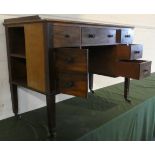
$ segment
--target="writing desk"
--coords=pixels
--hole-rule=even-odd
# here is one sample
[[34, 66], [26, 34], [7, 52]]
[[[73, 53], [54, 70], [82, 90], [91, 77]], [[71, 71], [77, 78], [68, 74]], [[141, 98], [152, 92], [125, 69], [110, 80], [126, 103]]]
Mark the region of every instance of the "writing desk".
[[105, 75], [107, 76], [116, 77], [120, 76], [125, 77], [124, 97], [127, 101], [127, 94], [128, 96], [130, 78], [137, 79], [141, 79], [150, 75], [151, 69], [151, 61], [137, 60], [137, 59], [142, 58], [142, 45], [136, 44], [132, 44], [133, 40], [133, 31], [134, 27], [115, 25], [109, 25], [94, 23], [77, 22], [60, 20], [42, 19], [38, 16], [33, 16], [29, 17], [26, 17], [10, 19], [6, 19], [4, 23], [6, 31], [6, 36], [8, 57], [9, 75], [11, 93], [13, 109], [13, 111], [17, 117], [18, 115], [18, 107], [17, 86], [22, 86], [44, 94], [46, 95], [48, 120], [49, 132], [53, 134], [56, 126], [55, 109], [55, 96], [60, 93], [83, 97], [87, 97], [88, 93], [88, 86], [93, 93], [93, 74]]

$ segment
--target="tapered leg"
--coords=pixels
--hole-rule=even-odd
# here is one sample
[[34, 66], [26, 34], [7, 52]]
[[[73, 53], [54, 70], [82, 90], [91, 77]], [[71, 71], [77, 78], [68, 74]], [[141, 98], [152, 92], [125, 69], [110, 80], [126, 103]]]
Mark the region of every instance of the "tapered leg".
[[56, 124], [56, 119], [55, 104], [55, 95], [46, 95], [47, 108], [48, 122], [49, 131], [50, 137], [55, 138], [56, 136], [56, 128], [55, 130]]
[[93, 86], [93, 74], [91, 73], [89, 73], [89, 88], [92, 94], [93, 93], [94, 95]]
[[127, 102], [131, 102], [132, 101], [128, 99], [129, 92], [130, 82], [130, 78], [125, 78], [124, 85], [124, 97]]
[[20, 117], [20, 115], [18, 115], [18, 98], [17, 89], [17, 85], [11, 84], [10, 83], [10, 88], [11, 94], [12, 104], [13, 112], [15, 115], [18, 120]]

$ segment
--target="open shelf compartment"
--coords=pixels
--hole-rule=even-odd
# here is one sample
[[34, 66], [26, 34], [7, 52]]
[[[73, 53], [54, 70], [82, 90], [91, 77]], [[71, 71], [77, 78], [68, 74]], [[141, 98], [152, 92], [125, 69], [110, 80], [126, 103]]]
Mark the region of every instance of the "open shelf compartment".
[[11, 69], [12, 83], [23, 86], [27, 86], [27, 78], [26, 65], [26, 61], [25, 59], [15, 58], [11, 58]]
[[10, 56], [20, 58], [25, 58], [25, 39], [24, 26], [20, 26], [16, 27], [9, 27], [8, 30], [9, 40], [10, 54], [9, 52]]

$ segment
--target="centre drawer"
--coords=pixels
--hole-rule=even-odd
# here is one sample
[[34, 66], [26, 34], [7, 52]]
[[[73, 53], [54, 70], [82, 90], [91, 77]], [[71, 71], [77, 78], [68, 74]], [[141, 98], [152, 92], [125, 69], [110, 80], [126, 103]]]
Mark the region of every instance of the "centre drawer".
[[85, 46], [94, 45], [98, 45], [102, 44], [100, 45], [115, 44], [116, 42], [116, 31], [115, 29], [105, 28], [97, 28], [87, 27], [83, 27], [82, 30], [82, 45]]
[[137, 60], [122, 60], [124, 61], [119, 61], [117, 64], [117, 68], [116, 73], [119, 77], [120, 76], [136, 79], [138, 79], [136, 80], [142, 79], [148, 76], [150, 76], [151, 72], [151, 61]]

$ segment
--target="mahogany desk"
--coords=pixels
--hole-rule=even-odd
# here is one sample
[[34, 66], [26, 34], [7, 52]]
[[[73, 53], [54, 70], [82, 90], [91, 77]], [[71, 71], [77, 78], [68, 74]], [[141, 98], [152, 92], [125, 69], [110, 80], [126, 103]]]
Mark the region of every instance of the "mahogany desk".
[[128, 95], [130, 78], [137, 79], [142, 79], [150, 75], [151, 69], [151, 61], [137, 60], [137, 59], [142, 58], [142, 45], [136, 44], [132, 44], [133, 40], [133, 31], [134, 27], [115, 25], [108, 25], [96, 23], [89, 23], [68, 21], [60, 20], [42, 19], [38, 16], [33, 16], [29, 17], [26, 17], [10, 19], [6, 19], [4, 23], [6, 31], [6, 35], [8, 58], [9, 76], [11, 93], [12, 99], [13, 111], [17, 117], [18, 115], [18, 107], [17, 86], [22, 86], [44, 94], [46, 95], [49, 131], [52, 136], [55, 131], [56, 122], [55, 113], [55, 96], [60, 93], [83, 97], [87, 97], [88, 91], [88, 86], [93, 93], [93, 74], [105, 75], [107, 76], [116, 77], [120, 76], [125, 77], [124, 94], [125, 99], [128, 101]]

